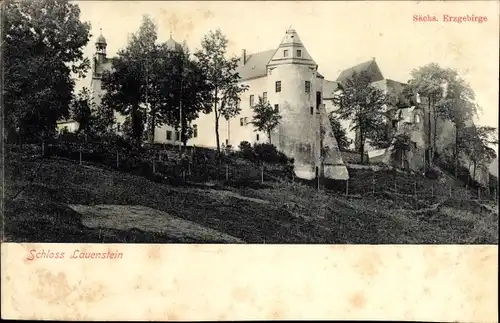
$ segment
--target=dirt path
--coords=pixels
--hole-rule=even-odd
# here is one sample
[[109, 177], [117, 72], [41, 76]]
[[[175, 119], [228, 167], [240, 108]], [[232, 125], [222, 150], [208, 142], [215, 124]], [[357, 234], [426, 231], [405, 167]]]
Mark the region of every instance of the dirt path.
[[82, 215], [82, 225], [92, 228], [110, 228], [122, 230], [129, 230], [135, 228], [148, 232], [156, 232], [177, 238], [186, 238], [199, 241], [216, 241], [222, 243], [242, 243], [243, 241], [237, 238], [183, 219], [178, 218], [162, 211], [138, 205], [97, 205], [93, 206], [85, 205], [68, 205], [74, 210]]

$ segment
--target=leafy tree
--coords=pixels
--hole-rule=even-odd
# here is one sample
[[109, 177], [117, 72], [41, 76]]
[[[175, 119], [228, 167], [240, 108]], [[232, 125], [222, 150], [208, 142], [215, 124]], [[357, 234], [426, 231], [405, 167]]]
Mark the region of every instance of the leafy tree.
[[446, 96], [442, 99], [437, 107], [437, 113], [442, 119], [449, 120], [454, 124], [455, 130], [455, 134], [454, 151], [453, 155], [455, 167], [455, 177], [458, 178], [459, 160], [459, 151], [464, 148], [466, 144], [464, 136], [464, 131], [466, 127], [467, 121], [472, 120], [473, 116], [477, 115], [477, 106], [474, 102], [475, 96], [473, 91], [465, 81], [458, 77], [454, 79], [450, 79]]
[[[169, 97], [162, 111], [165, 117], [165, 122], [171, 126], [180, 128], [181, 132], [181, 140], [185, 146], [193, 133], [191, 123], [198, 118], [200, 112], [210, 112], [206, 104], [211, 98], [211, 89], [202, 70], [200, 63], [192, 58], [189, 50], [185, 44], [183, 47], [170, 55], [169, 60], [170, 64], [168, 77], [172, 83], [170, 89], [164, 89], [165, 93], [164, 96]], [[182, 121], [178, 120], [182, 117]]]
[[79, 127], [76, 133], [94, 136], [106, 136], [109, 132], [115, 120], [113, 110], [105, 106], [95, 104], [89, 90], [84, 86], [76, 96], [72, 104], [72, 116], [75, 121], [79, 123]]
[[[425, 101], [427, 105], [427, 114], [428, 160], [428, 165], [432, 163], [436, 149], [438, 112], [438, 106], [442, 105], [443, 97], [446, 91], [446, 85], [450, 85], [456, 77], [457, 73], [450, 69], [445, 69], [434, 63], [431, 63], [414, 70], [411, 73], [412, 78], [408, 83], [408, 87], [407, 92], [411, 93], [415, 95], [418, 93]], [[434, 120], [434, 129], [432, 129], [431, 121]]]
[[265, 132], [268, 136], [269, 140], [269, 144], [271, 144], [271, 132], [279, 125], [281, 118], [279, 111], [272, 108], [269, 102], [264, 100], [260, 95], [258, 98], [258, 103], [252, 107], [254, 114], [252, 122], [251, 122], [254, 126], [256, 131], [260, 131]]
[[91, 93], [88, 88], [84, 87], [80, 91], [75, 97], [72, 103], [71, 110], [71, 114], [74, 121], [78, 122], [79, 126], [77, 133], [84, 131], [88, 128], [91, 122], [92, 110], [95, 110], [95, 105], [92, 99]]
[[240, 105], [240, 95], [249, 88], [239, 83], [239, 74], [235, 71], [239, 63], [239, 59], [235, 57], [227, 59], [226, 56], [228, 40], [218, 28], [216, 31], [210, 31], [203, 39], [201, 43], [201, 48], [195, 54], [199, 61], [202, 73], [206, 76], [206, 83], [210, 90], [210, 95], [205, 107], [205, 112], [214, 112], [215, 124], [215, 131], [217, 147], [218, 152], [220, 152], [220, 146], [219, 123], [221, 115], [227, 120], [239, 114], [241, 110]]
[[130, 118], [133, 139], [138, 143], [142, 140], [145, 121], [147, 112], [141, 106], [153, 105], [152, 111], [156, 111], [156, 105], [157, 101], [150, 89], [152, 71], [150, 66], [152, 59], [158, 57], [153, 54], [156, 52], [156, 45], [157, 35], [156, 26], [149, 16], [145, 15], [138, 31], [132, 35], [126, 48], [118, 52], [117, 56], [112, 62], [112, 72], [103, 73], [103, 85], [105, 92], [102, 101], [105, 106], [113, 108], [121, 114]]
[[83, 50], [89, 40], [90, 23], [80, 22], [80, 10], [78, 5], [70, 3], [66, 0], [41, 0], [37, 1], [22, 0], [18, 1], [6, 1], [3, 8], [4, 13], [3, 20], [4, 39], [2, 44], [3, 56], [3, 65], [5, 78], [4, 83], [5, 124], [9, 139], [19, 135], [25, 138], [32, 138], [42, 136], [54, 132], [57, 120], [69, 117], [73, 91], [75, 85], [72, 75], [83, 77], [90, 64], [89, 60], [83, 58]]
[[496, 128], [492, 127], [482, 127], [472, 126], [466, 128], [464, 132], [464, 150], [469, 160], [469, 170], [472, 163], [473, 170], [472, 179], [476, 179], [476, 172], [477, 166], [488, 166], [497, 156], [495, 150], [490, 145], [498, 145], [498, 132]]
[[416, 143], [412, 141], [410, 135], [405, 132], [398, 134], [394, 136], [392, 144], [392, 158], [400, 161], [400, 167], [405, 167], [404, 161], [407, 160], [407, 153], [411, 151], [412, 148], [416, 147]]
[[383, 107], [386, 101], [386, 96], [382, 91], [372, 86], [370, 80], [369, 75], [365, 72], [355, 73], [345, 83], [340, 85], [341, 92], [334, 97], [334, 101], [339, 107], [335, 112], [341, 120], [351, 120], [351, 130], [357, 131], [359, 135], [359, 150], [362, 164], [364, 161], [364, 148], [367, 134], [380, 128], [384, 121]]
[[346, 129], [342, 126], [340, 122], [336, 117], [335, 113], [330, 113], [329, 115], [329, 119], [333, 132], [334, 135], [336, 139], [340, 150], [344, 151], [348, 149], [352, 142], [352, 140], [347, 137], [347, 133]]

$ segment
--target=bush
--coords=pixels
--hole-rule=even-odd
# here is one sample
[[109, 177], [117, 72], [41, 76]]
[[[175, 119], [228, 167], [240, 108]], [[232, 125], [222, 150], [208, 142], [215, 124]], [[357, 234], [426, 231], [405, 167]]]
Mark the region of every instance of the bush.
[[255, 157], [255, 152], [251, 145], [248, 141], [241, 141], [239, 145], [239, 153], [241, 157], [250, 160], [255, 160], [256, 156]]
[[255, 144], [253, 148], [257, 159], [264, 162], [286, 164], [290, 163], [290, 159], [283, 153], [278, 151], [276, 147], [271, 144], [264, 143], [262, 144]]

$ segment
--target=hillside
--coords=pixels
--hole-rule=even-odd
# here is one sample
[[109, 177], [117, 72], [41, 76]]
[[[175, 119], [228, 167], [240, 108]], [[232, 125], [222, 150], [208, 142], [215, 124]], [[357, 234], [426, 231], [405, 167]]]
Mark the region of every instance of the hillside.
[[[350, 169], [349, 196], [345, 196], [345, 185], [337, 183], [321, 183], [321, 191], [316, 190], [316, 183], [301, 183], [284, 178], [271, 182], [267, 176], [263, 184], [253, 179], [245, 182], [225, 181], [224, 176], [204, 182], [200, 180], [171, 183], [119, 171], [100, 165], [55, 158], [42, 159], [38, 156], [21, 151], [11, 151], [5, 160], [5, 240], [12, 241], [112, 243], [116, 242], [161, 243], [171, 242], [180, 243], [359, 243], [363, 244], [432, 243], [498, 243], [498, 212], [495, 203], [446, 196], [449, 188], [442, 189], [440, 196], [437, 182], [413, 174], [389, 170]], [[247, 162], [232, 158], [240, 173], [251, 172]], [[371, 192], [372, 184], [375, 179], [375, 193]], [[417, 197], [410, 192], [417, 187]], [[397, 191], [391, 192], [395, 182]]]

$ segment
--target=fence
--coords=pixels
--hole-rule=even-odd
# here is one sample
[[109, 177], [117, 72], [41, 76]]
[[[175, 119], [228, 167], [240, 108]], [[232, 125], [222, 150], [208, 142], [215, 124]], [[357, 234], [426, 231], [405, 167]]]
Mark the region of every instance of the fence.
[[44, 142], [39, 145], [11, 146], [10, 151], [20, 151], [27, 152], [48, 158], [55, 157], [74, 161], [81, 165], [90, 165], [94, 164], [121, 171], [144, 176], [157, 180], [180, 184], [190, 182], [222, 181], [226, 184], [249, 185], [253, 182], [259, 184], [275, 181], [279, 181], [283, 178], [293, 178], [280, 166], [263, 163], [259, 164], [241, 159], [223, 155], [218, 155], [212, 150], [194, 147], [189, 147], [181, 153], [178, 148], [158, 146], [134, 150], [111, 143], [101, 142], [85, 142], [54, 140], [50, 142]]
[[239, 158], [232, 158], [225, 156], [218, 158], [213, 151], [201, 148], [191, 147], [184, 154], [184, 159], [178, 149], [166, 149], [160, 146], [139, 151], [134, 151], [118, 145], [101, 142], [89, 143], [63, 141], [59, 140], [26, 147], [12, 146], [11, 150], [19, 149], [25, 152], [30, 149], [32, 154], [39, 154], [46, 157], [55, 157], [64, 158], [76, 161], [80, 164], [97, 164], [106, 166], [110, 168], [149, 177], [153, 179], [175, 183], [218, 181], [241, 186], [255, 184], [263, 184], [268, 182], [291, 181], [303, 182], [319, 190], [327, 189], [351, 197], [381, 194], [391, 194], [417, 199], [425, 199], [441, 197], [447, 197], [455, 199], [468, 200], [498, 201], [496, 189], [492, 192], [485, 188], [478, 188], [460, 187], [422, 178], [415, 181], [415, 175], [393, 172], [381, 172], [349, 169], [351, 179], [346, 181], [336, 181], [319, 178], [309, 181], [300, 180], [294, 176], [293, 172], [282, 165], [258, 164]]

